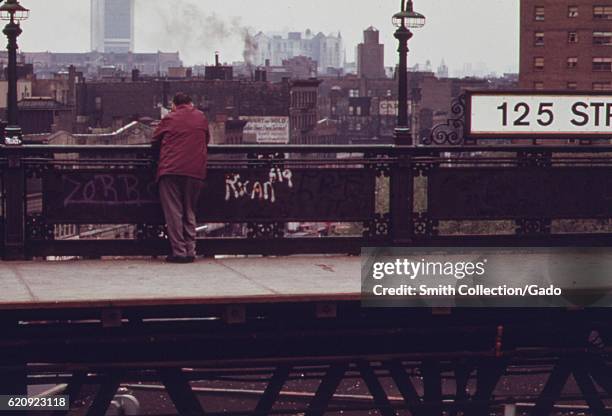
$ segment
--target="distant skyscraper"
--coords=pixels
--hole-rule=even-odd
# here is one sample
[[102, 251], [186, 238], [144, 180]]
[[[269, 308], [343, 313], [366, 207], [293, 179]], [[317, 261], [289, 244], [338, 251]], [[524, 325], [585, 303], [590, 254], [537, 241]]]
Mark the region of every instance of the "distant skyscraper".
[[342, 37], [340, 33], [336, 35], [332, 34], [326, 35], [322, 33], [314, 34], [308, 29], [303, 36], [301, 32], [292, 32], [288, 33], [286, 38], [279, 35], [274, 35], [270, 36], [260, 32], [252, 38], [252, 64], [259, 66], [265, 65], [267, 60], [273, 66], [281, 66], [284, 60], [288, 60], [300, 56], [305, 56], [317, 62], [319, 73], [325, 74], [328, 68], [342, 68], [343, 64], [344, 50]]
[[134, 47], [134, 0], [91, 0], [91, 47], [92, 51], [122, 53], [133, 51]]
[[447, 65], [445, 63], [444, 59], [442, 59], [441, 63], [437, 70], [437, 77], [440, 78], [448, 78], [449, 76], [449, 69]]

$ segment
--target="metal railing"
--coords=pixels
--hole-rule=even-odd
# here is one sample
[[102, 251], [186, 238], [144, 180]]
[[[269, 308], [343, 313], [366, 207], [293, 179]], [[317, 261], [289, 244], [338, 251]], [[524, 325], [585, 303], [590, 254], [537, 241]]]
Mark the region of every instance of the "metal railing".
[[[202, 255], [237, 254], [356, 253], [364, 246], [409, 245], [513, 246], [518, 245], [608, 245], [612, 231], [612, 146], [473, 145], [412, 147], [367, 145], [358, 146], [326, 145], [282, 146], [230, 145], [210, 147], [209, 179], [198, 211], [199, 223], [224, 224], [224, 231], [201, 239], [197, 248]], [[71, 146], [27, 145], [20, 147], [0, 147], [0, 170], [2, 174], [2, 250], [4, 259], [50, 256], [159, 255], [168, 251], [154, 178], [155, 164], [150, 146]], [[126, 226], [121, 239], [60, 238], [54, 230], [69, 223], [82, 227]], [[295, 232], [308, 223], [311, 231]]]

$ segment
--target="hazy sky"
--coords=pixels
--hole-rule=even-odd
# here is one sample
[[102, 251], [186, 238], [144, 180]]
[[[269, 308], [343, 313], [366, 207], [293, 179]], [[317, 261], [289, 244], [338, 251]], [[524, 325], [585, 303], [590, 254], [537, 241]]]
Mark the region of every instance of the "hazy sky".
[[[382, 42], [386, 45], [385, 57], [388, 67], [396, 63], [396, 46], [390, 17], [399, 10], [400, 2], [396, 0], [220, 0], [136, 0], [136, 52], [179, 50], [186, 64], [212, 62], [214, 51], [219, 49], [223, 60], [228, 62], [242, 60], [241, 28], [248, 28], [252, 31], [303, 31], [309, 27], [315, 32], [333, 33], [342, 32], [348, 61], [354, 60], [355, 46], [362, 40], [362, 30], [371, 25], [380, 30]], [[464, 63], [482, 64], [498, 72], [518, 69], [519, 31], [519, 0], [415, 0], [415, 8], [429, 19], [425, 28], [418, 30], [410, 44], [410, 61], [424, 63], [428, 58], [436, 68], [443, 57], [452, 71], [463, 67]], [[19, 41], [23, 51], [88, 51], [90, 46], [90, 0], [20, 0], [23, 5], [31, 9], [31, 18], [23, 24], [24, 33]]]

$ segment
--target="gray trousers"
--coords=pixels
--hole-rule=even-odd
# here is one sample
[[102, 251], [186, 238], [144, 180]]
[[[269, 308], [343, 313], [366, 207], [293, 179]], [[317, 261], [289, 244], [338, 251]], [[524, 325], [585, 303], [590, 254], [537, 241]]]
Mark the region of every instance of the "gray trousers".
[[160, 178], [159, 183], [159, 194], [166, 221], [168, 234], [172, 249], [172, 255], [180, 257], [191, 256], [196, 257], [196, 210], [198, 201], [204, 182], [194, 178], [183, 176], [168, 175]]

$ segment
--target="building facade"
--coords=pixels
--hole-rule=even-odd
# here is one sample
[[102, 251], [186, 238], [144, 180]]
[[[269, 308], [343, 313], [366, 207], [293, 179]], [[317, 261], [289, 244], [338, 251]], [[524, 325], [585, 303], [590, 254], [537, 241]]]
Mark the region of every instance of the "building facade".
[[520, 87], [525, 89], [568, 90], [612, 90], [612, 3], [608, 0], [573, 0], [569, 1], [551, 0], [521, 0]]
[[[325, 78], [319, 88], [318, 101], [318, 114], [320, 121], [332, 122], [337, 130], [333, 143], [344, 144], [394, 144], [395, 129], [397, 125], [398, 99], [398, 78], [365, 78], [354, 75], [347, 75], [339, 78]], [[446, 123], [449, 118], [453, 118], [452, 107], [453, 101], [468, 89], [482, 90], [487, 89], [516, 89], [516, 81], [503, 79], [448, 78], [440, 79], [431, 72], [408, 72], [409, 94], [409, 122], [415, 143], [427, 137], [436, 125]]]
[[135, 0], [91, 0], [91, 50], [106, 53], [125, 53], [134, 51], [134, 24]]
[[375, 79], [386, 78], [384, 63], [384, 45], [379, 43], [379, 31], [371, 26], [363, 32], [364, 42], [358, 45], [357, 52], [357, 56], [358, 76], [365, 78], [373, 78]]
[[318, 88], [322, 81], [315, 79], [307, 80], [295, 80], [291, 82], [289, 111], [290, 115], [291, 141], [292, 144], [318, 144], [316, 127], [319, 120], [317, 104], [318, 102]]
[[91, 128], [117, 129], [131, 122], [145, 118], [160, 119], [162, 107], [169, 108], [172, 97], [178, 92], [184, 92], [192, 97], [195, 105], [206, 113], [211, 122], [224, 123], [229, 120], [237, 120], [241, 117], [290, 117], [290, 86], [289, 82], [277, 83], [246, 81], [208, 80], [201, 79], [171, 80], [149, 80], [118, 82], [82, 82], [77, 85], [77, 115], [82, 124], [80, 132], [86, 132]]

